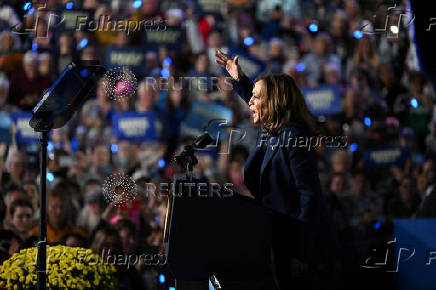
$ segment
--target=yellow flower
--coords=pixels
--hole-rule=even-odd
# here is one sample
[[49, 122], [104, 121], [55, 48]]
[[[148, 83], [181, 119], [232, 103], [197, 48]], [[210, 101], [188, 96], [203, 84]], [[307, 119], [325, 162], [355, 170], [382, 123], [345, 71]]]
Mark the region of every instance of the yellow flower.
[[[114, 265], [103, 263], [101, 257], [89, 249], [81, 248], [73, 248], [59, 245], [57, 246], [47, 246], [47, 259], [48, 275], [47, 288], [55, 287], [60, 288], [79, 288], [79, 289], [100, 287], [104, 289], [114, 289], [117, 283], [115, 274], [116, 272]], [[0, 287], [11, 289], [33, 288], [37, 285], [36, 262], [37, 248], [32, 248], [24, 249], [15, 254], [3, 263], [0, 267]], [[93, 280], [86, 280], [88, 273], [95, 273]], [[73, 277], [72, 274], [73, 269], [79, 272], [78, 276]]]

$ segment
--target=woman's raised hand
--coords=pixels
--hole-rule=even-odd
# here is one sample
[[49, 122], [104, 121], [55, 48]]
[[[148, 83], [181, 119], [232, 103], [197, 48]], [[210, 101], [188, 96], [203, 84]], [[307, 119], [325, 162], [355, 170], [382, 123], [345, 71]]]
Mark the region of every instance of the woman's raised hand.
[[216, 59], [216, 63], [224, 67], [230, 75], [234, 80], [239, 81], [240, 79], [243, 75], [243, 73], [240, 66], [238, 63], [239, 56], [235, 56], [233, 59], [228, 55], [224, 53], [220, 50], [216, 50], [215, 53]]

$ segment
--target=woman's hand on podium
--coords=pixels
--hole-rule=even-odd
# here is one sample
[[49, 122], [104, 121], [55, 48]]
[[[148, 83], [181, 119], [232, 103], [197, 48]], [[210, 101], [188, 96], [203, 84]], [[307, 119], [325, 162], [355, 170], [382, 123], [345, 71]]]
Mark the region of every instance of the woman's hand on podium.
[[243, 74], [242, 70], [239, 64], [238, 63], [239, 56], [234, 56], [236, 57], [232, 58], [228, 55], [224, 53], [220, 50], [216, 50], [215, 53], [216, 59], [216, 63], [220, 65], [225, 68], [230, 75], [234, 80], [239, 81]]

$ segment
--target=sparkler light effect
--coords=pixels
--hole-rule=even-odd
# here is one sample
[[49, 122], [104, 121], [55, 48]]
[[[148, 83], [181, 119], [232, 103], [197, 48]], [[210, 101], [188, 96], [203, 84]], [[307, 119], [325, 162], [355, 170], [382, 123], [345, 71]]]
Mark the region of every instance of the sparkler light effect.
[[116, 67], [107, 71], [104, 77], [104, 87], [109, 99], [116, 101], [121, 101], [134, 95], [136, 91], [137, 87], [137, 81], [136, 77], [132, 71], [125, 67]]
[[107, 176], [103, 183], [102, 191], [106, 202], [110, 203], [116, 206], [119, 206], [126, 202], [134, 200], [137, 194], [135, 181], [130, 177], [122, 173], [115, 173]]

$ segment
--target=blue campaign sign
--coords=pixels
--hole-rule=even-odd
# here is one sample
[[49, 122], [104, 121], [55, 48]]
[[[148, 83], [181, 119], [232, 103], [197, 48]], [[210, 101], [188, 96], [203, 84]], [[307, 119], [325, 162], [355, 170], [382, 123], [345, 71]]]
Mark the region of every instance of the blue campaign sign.
[[198, 15], [202, 16], [210, 14], [213, 15], [220, 17], [222, 16], [221, 13], [222, 7], [225, 3], [221, 0], [194, 0], [193, 2], [195, 7], [195, 11]]
[[11, 142], [11, 135], [10, 131], [11, 125], [11, 119], [9, 115], [10, 114], [5, 111], [0, 111], [0, 143], [5, 143], [10, 144]]
[[184, 31], [181, 26], [168, 26], [156, 25], [155, 27], [151, 27], [144, 30], [144, 35], [143, 44], [147, 49], [158, 50], [160, 46], [164, 46], [171, 50], [180, 50], [182, 42], [184, 38]]
[[29, 122], [32, 117], [32, 113], [30, 112], [26, 112], [22, 111], [24, 112], [20, 112], [12, 113], [10, 116], [16, 128], [16, 139], [17, 143], [22, 144], [34, 143], [39, 142], [40, 134], [40, 133], [34, 131], [34, 129], [30, 127]]
[[392, 270], [394, 274], [395, 289], [402, 290], [422, 290], [435, 289], [436, 281], [436, 233], [434, 229], [436, 228], [436, 219], [395, 219], [394, 224], [395, 249], [394, 266]]
[[410, 151], [408, 148], [396, 147], [383, 147], [372, 150], [369, 150], [364, 153], [363, 157], [365, 165], [369, 168], [387, 168], [391, 166], [395, 166], [403, 168], [407, 159], [410, 155]]
[[307, 104], [310, 110], [314, 116], [327, 115], [331, 115], [336, 114], [342, 111], [341, 102], [340, 91], [339, 86], [331, 85], [323, 85], [316, 88], [302, 88], [301, 90], [305, 98]]
[[156, 116], [154, 112], [136, 113], [138, 112], [126, 112], [122, 113], [114, 114], [112, 118], [112, 126], [113, 134], [116, 138], [120, 140], [139, 141], [153, 141], [157, 139], [156, 120]]
[[[78, 9], [70, 9], [62, 10], [62, 11], [59, 17], [61, 19], [57, 22], [60, 23], [54, 27], [62, 31], [86, 31], [90, 29], [94, 29], [94, 31], [99, 29], [101, 30], [105, 28], [97, 27], [98, 21], [93, 20], [94, 14], [94, 10]], [[50, 17], [55, 17], [52, 13]]]
[[206, 129], [212, 137], [216, 139], [218, 136], [222, 141], [225, 137], [226, 130], [225, 126], [230, 126], [232, 119], [232, 111], [225, 107], [220, 105], [200, 101], [196, 101], [192, 104], [191, 109], [186, 118], [181, 125], [181, 130], [182, 134], [195, 136], [199, 135], [203, 133], [204, 129]]
[[242, 69], [246, 76], [248, 76], [254, 82], [255, 78], [265, 71], [266, 67], [266, 64], [262, 61], [252, 56], [243, 50], [233, 48], [231, 49], [230, 49], [228, 54], [233, 57], [237, 55], [239, 56], [239, 60], [238, 61]]
[[131, 70], [135, 75], [144, 76], [146, 73], [145, 68], [146, 60], [145, 55], [146, 51], [144, 49], [135, 47], [124, 47], [122, 48], [114, 46], [110, 46], [106, 48], [106, 61], [105, 63], [108, 69], [119, 67], [125, 67]]

